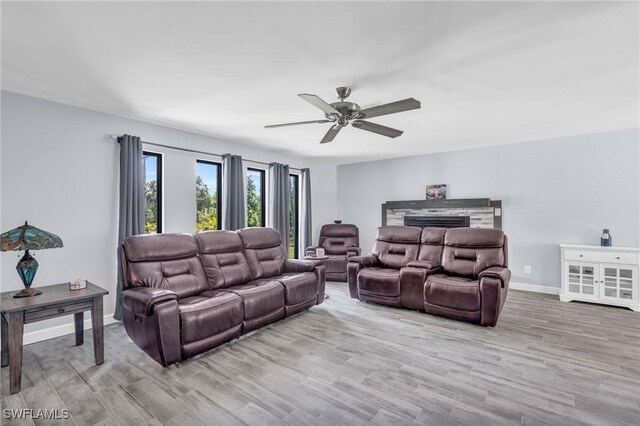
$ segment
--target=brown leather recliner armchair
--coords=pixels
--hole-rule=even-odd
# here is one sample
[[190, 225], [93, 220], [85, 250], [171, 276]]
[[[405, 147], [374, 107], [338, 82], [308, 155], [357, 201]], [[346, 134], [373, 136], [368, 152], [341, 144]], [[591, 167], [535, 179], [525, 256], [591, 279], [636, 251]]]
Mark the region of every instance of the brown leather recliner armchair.
[[305, 256], [316, 256], [316, 248], [324, 248], [325, 254], [329, 258], [325, 260], [326, 271], [326, 279], [332, 281], [347, 282], [347, 264], [349, 257], [358, 256], [362, 253], [359, 244], [359, 230], [355, 225], [349, 224], [334, 223], [323, 225], [320, 232], [319, 243], [317, 246], [306, 247]]
[[238, 231], [213, 231], [200, 233], [195, 236], [188, 234], [141, 235], [128, 238], [119, 249], [122, 283], [123, 323], [128, 334], [135, 343], [161, 365], [166, 366], [199, 354], [246, 333], [323, 302], [325, 283], [325, 268], [321, 261], [287, 260], [279, 235], [275, 230], [266, 228], [249, 228]]
[[507, 268], [507, 238], [502, 231], [494, 229], [466, 228], [445, 229], [391, 226], [379, 228], [371, 255], [350, 257], [348, 267], [348, 279], [351, 297], [365, 301], [412, 309], [489, 326], [495, 326], [507, 296], [510, 272]]

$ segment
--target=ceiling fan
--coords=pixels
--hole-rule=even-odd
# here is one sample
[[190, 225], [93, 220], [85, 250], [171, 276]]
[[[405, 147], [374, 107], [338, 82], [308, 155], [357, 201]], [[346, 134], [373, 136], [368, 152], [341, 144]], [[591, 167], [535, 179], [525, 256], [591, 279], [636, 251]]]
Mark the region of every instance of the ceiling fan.
[[334, 123], [319, 143], [323, 144], [333, 141], [342, 128], [347, 126], [351, 122], [353, 127], [393, 138], [400, 136], [403, 131], [373, 123], [363, 120], [376, 117], [421, 108], [420, 102], [413, 98], [406, 99], [390, 103], [363, 109], [356, 103], [345, 101], [351, 93], [351, 89], [347, 87], [339, 87], [335, 90], [340, 101], [329, 104], [316, 95], [310, 94], [298, 94], [298, 96], [325, 112], [326, 119], [269, 125], [264, 128], [274, 128], [306, 124], [325, 123]]

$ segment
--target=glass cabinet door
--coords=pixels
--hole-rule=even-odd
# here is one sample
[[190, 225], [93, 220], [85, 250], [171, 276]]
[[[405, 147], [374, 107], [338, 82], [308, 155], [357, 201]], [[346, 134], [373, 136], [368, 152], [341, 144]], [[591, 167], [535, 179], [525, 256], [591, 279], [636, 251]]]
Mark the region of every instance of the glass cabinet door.
[[613, 299], [630, 302], [637, 300], [637, 285], [638, 271], [636, 267], [624, 265], [605, 264], [601, 266], [600, 277], [600, 297], [604, 299]]
[[597, 298], [596, 286], [599, 270], [597, 265], [593, 264], [585, 263], [570, 262], [566, 264], [566, 278], [568, 286], [568, 292], [583, 297], [588, 297]]

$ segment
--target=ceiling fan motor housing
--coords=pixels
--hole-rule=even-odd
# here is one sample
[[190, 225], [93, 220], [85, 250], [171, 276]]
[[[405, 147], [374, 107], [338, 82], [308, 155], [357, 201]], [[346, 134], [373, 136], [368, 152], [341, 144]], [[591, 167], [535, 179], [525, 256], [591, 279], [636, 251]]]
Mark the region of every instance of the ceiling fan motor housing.
[[[343, 117], [352, 118], [361, 110], [360, 106], [351, 102], [342, 101], [338, 102], [330, 103], [330, 106], [339, 112]], [[331, 116], [336, 114], [326, 114], [327, 119], [331, 119]]]

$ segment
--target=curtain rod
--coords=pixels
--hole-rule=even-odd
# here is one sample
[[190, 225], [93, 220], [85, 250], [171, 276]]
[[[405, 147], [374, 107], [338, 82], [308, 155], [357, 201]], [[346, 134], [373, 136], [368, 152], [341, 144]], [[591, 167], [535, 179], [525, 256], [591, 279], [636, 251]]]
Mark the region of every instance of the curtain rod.
[[[149, 145], [160, 147], [187, 152], [215, 156], [222, 157], [223, 155], [215, 153], [197, 150], [185, 148], [176, 147], [163, 144], [156, 143], [145, 141], [143, 139], [142, 143]], [[254, 163], [269, 166], [270, 163], [254, 160], [247, 159], [243, 158], [243, 160]], [[111, 138], [118, 141], [119, 136], [115, 135], [111, 135]], [[290, 170], [302, 171], [300, 168], [289, 167]]]

